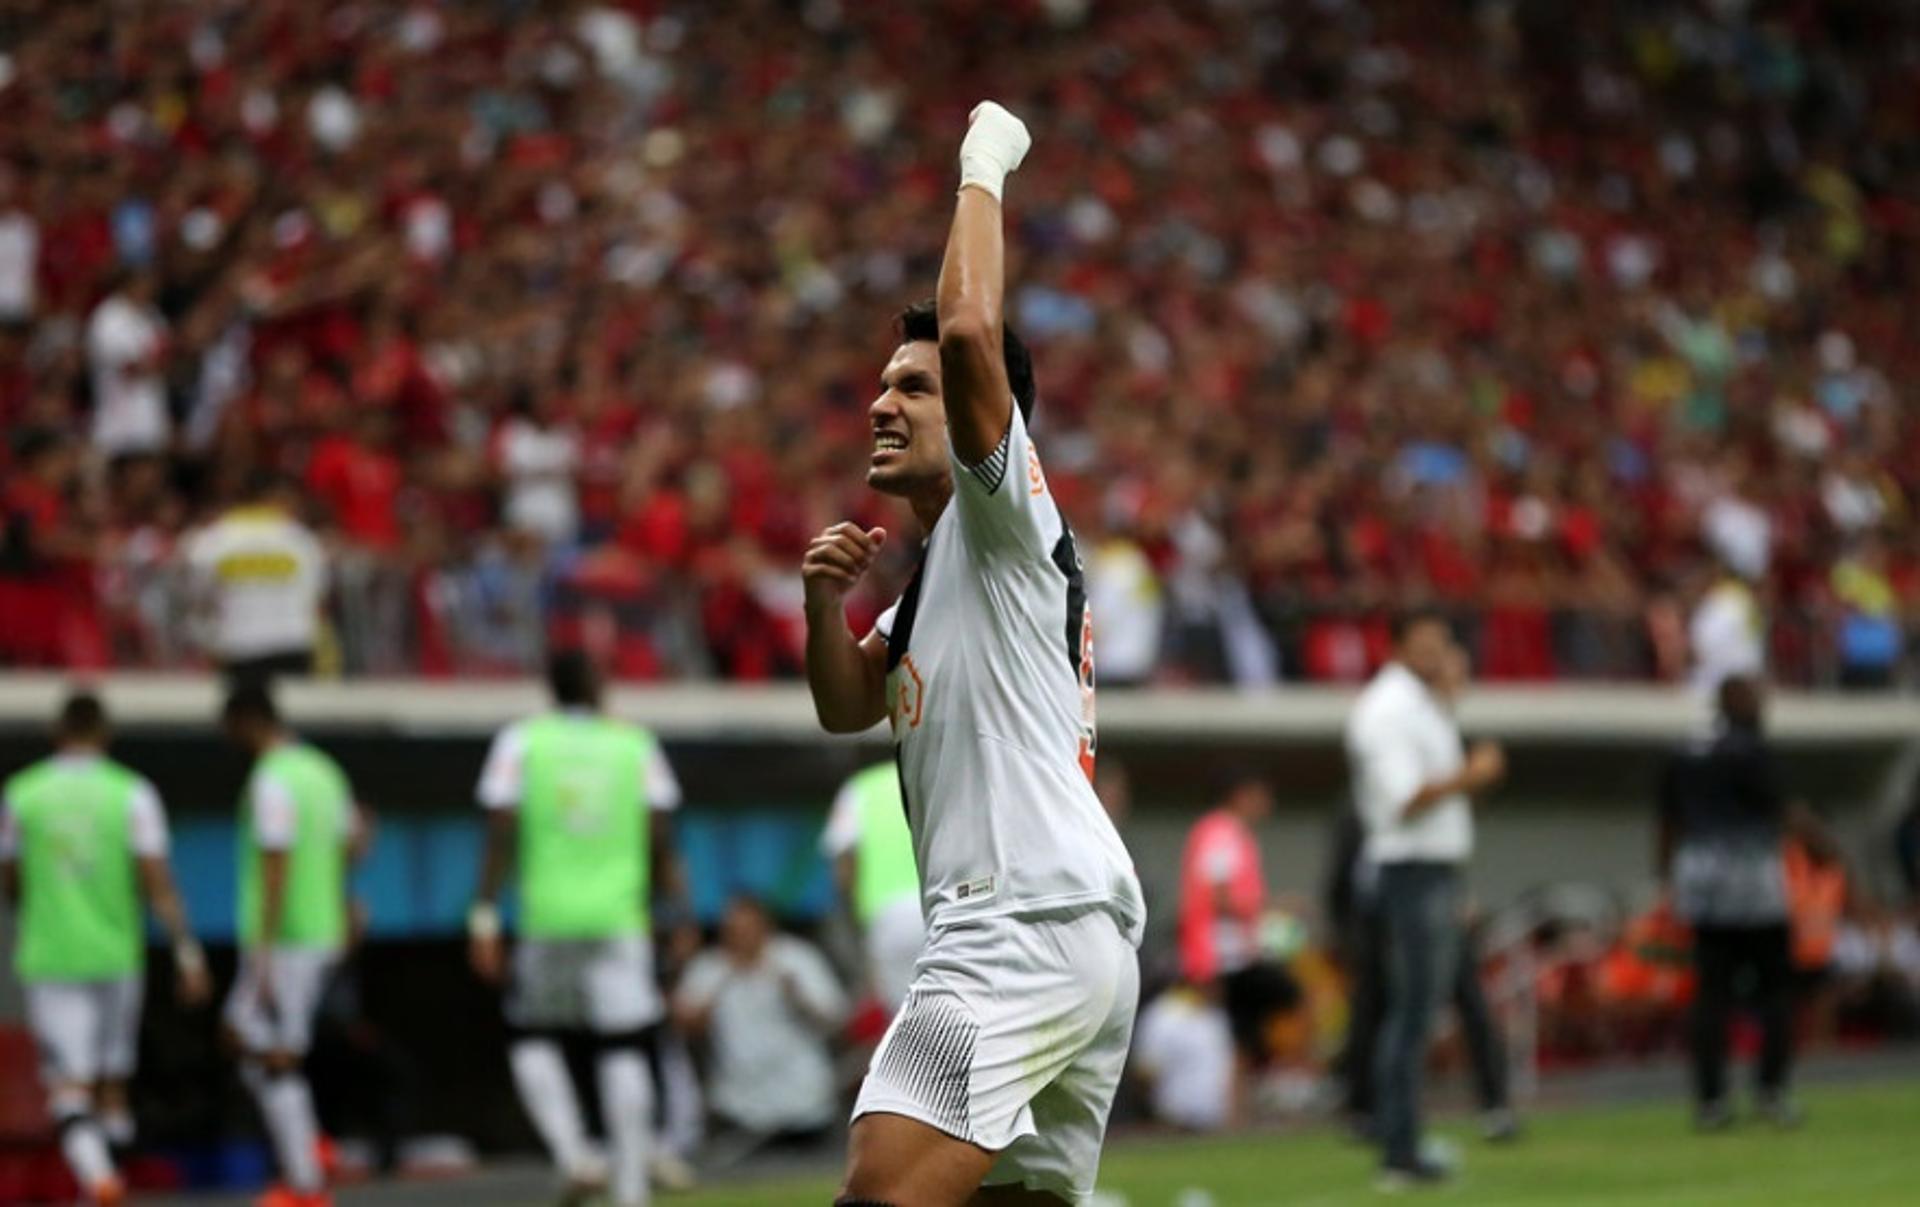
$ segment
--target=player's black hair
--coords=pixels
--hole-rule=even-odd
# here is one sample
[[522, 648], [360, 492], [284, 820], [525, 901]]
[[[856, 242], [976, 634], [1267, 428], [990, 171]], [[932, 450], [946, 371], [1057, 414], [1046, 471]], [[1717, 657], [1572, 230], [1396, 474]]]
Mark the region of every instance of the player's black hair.
[[1405, 641], [1414, 629], [1428, 623], [1438, 624], [1452, 633], [1452, 619], [1446, 611], [1434, 605], [1414, 605], [1396, 612], [1390, 622], [1390, 632], [1393, 642], [1397, 645]]
[[[1031, 422], [1037, 399], [1037, 390], [1030, 351], [1011, 326], [1003, 321], [1003, 357], [1011, 390], [1024, 422]], [[936, 302], [931, 298], [906, 306], [895, 319], [901, 343], [928, 341], [938, 343], [940, 337]]]
[[563, 708], [591, 708], [598, 706], [600, 695], [600, 681], [595, 667], [585, 652], [576, 648], [553, 651], [549, 656], [547, 668], [548, 686], [556, 702]]
[[81, 689], [73, 692], [63, 703], [55, 724], [56, 737], [62, 741], [84, 741], [100, 739], [107, 733], [108, 717], [101, 699], [92, 691]]
[[282, 493], [287, 486], [287, 479], [283, 474], [269, 467], [256, 467], [249, 472], [242, 481], [239, 497], [242, 502], [256, 504], [270, 501]]
[[280, 716], [268, 680], [250, 676], [235, 683], [228, 694], [222, 713], [223, 721], [228, 725], [247, 723], [258, 723], [274, 726], [279, 724]]

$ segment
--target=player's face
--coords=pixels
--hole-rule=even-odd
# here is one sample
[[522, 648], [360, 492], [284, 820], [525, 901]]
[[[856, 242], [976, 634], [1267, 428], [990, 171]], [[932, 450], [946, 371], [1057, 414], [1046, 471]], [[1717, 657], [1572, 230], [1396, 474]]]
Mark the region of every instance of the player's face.
[[881, 393], [870, 407], [872, 441], [868, 477], [870, 487], [886, 493], [903, 495], [944, 480], [949, 474], [945, 412], [942, 397], [938, 345], [929, 340], [901, 344], [881, 375]]

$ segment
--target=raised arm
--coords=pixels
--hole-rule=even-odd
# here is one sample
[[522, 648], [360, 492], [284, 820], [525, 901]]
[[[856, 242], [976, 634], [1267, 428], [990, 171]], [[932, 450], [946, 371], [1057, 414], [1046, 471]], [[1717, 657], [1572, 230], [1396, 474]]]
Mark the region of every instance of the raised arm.
[[1001, 195], [1005, 177], [1018, 167], [1031, 143], [1023, 122], [990, 100], [974, 108], [960, 154], [961, 182], [937, 291], [943, 397], [952, 445], [961, 459], [971, 465], [984, 461], [996, 450], [1010, 423], [1013, 403], [1003, 353], [1004, 240]]

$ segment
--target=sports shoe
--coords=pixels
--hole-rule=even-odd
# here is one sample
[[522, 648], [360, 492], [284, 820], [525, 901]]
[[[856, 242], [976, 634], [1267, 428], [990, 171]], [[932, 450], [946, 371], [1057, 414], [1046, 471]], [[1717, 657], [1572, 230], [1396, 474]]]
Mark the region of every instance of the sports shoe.
[[1779, 1130], [1796, 1130], [1804, 1124], [1805, 1116], [1797, 1102], [1784, 1092], [1762, 1093], [1756, 1101], [1756, 1112], [1765, 1121]]
[[1497, 1108], [1483, 1113], [1481, 1121], [1481, 1131], [1484, 1141], [1495, 1144], [1508, 1144], [1516, 1142], [1521, 1138], [1522, 1130], [1518, 1118], [1510, 1108]]
[[566, 1179], [557, 1200], [558, 1207], [585, 1207], [600, 1200], [607, 1190], [607, 1179], [589, 1174], [576, 1174]]
[[679, 1192], [693, 1190], [698, 1184], [698, 1175], [689, 1163], [674, 1153], [666, 1150], [656, 1150], [649, 1158], [649, 1178], [654, 1187], [664, 1191]]
[[1436, 1188], [1450, 1182], [1454, 1171], [1442, 1164], [1425, 1158], [1409, 1163], [1389, 1163], [1381, 1168], [1375, 1182], [1375, 1189], [1382, 1193], [1399, 1193], [1416, 1190]]
[[1727, 1132], [1734, 1126], [1735, 1120], [1733, 1112], [1724, 1100], [1714, 1100], [1698, 1104], [1695, 1109], [1694, 1122], [1695, 1131], [1704, 1134], [1715, 1134]]

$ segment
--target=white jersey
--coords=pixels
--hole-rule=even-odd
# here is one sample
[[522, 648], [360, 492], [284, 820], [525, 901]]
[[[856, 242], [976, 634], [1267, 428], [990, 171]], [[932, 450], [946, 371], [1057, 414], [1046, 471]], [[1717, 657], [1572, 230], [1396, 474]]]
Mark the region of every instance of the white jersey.
[[929, 535], [920, 569], [897, 604], [881, 617], [878, 627], [888, 640], [888, 699], [929, 930], [974, 917], [1040, 914], [1090, 905], [1106, 907], [1136, 946], [1144, 925], [1144, 903], [1131, 859], [1091, 786], [1095, 740], [1092, 630], [1075, 542], [1051, 493], [1016, 406], [1000, 447], [978, 467], [953, 457], [954, 496]]
[[236, 659], [311, 649], [316, 641], [320, 610], [327, 583], [326, 553], [318, 538], [295, 518], [274, 507], [233, 508], [213, 524], [193, 535], [186, 544], [186, 558], [201, 591], [214, 602], [209, 644], [218, 658]]

